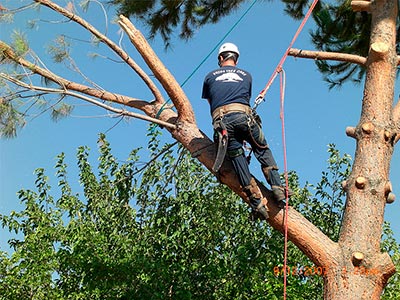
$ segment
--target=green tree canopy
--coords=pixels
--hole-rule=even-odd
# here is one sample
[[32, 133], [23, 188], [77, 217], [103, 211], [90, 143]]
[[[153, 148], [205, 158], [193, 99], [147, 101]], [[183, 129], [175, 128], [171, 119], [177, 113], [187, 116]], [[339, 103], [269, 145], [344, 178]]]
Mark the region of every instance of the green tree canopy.
[[[59, 188], [52, 190], [44, 169], [36, 169], [36, 190], [21, 190], [18, 194], [25, 208], [8, 216], [0, 216], [2, 226], [19, 234], [9, 242], [13, 250], [11, 254], [0, 252], [0, 299], [189, 299], [281, 299], [283, 285], [283, 236], [262, 221], [250, 221], [248, 209], [236, 195], [215, 180], [213, 176], [184, 150], [176, 145], [161, 145], [156, 133], [151, 135], [149, 146], [151, 152], [148, 163], [142, 163], [139, 155], [142, 149], [134, 149], [126, 161], [120, 162], [111, 152], [111, 148], [104, 135], [99, 136], [99, 164], [94, 168], [89, 162], [89, 149], [81, 146], [76, 154], [83, 194], [74, 193], [68, 181], [68, 170], [63, 153], [58, 156], [55, 168]], [[307, 184], [301, 188], [296, 174], [291, 172], [290, 183], [297, 194], [292, 203], [333, 239], [337, 238], [343, 210], [343, 196], [339, 182], [348, 175], [350, 158], [343, 156], [331, 145], [329, 149], [328, 171], [323, 172], [322, 180], [316, 185]], [[322, 278], [324, 270], [315, 266], [293, 245], [289, 243], [288, 295], [293, 299], [322, 299]], [[393, 254], [394, 261], [399, 264], [399, 246], [394, 240], [390, 227], [386, 225], [384, 247]], [[399, 296], [398, 277], [394, 276], [385, 293], [392, 297]]]

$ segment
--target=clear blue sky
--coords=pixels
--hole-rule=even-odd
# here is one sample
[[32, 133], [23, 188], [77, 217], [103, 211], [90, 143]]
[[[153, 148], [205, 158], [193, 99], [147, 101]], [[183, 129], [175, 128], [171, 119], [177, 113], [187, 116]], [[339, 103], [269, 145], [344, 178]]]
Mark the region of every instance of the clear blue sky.
[[[107, 112], [78, 101], [73, 101], [77, 106], [70, 117], [56, 123], [51, 121], [48, 115], [43, 115], [30, 121], [14, 140], [0, 140], [0, 214], [8, 214], [13, 210], [20, 210], [21, 206], [16, 196], [17, 190], [34, 187], [34, 169], [41, 167], [45, 168], [55, 192], [57, 188], [54, 173], [55, 158], [60, 152], [65, 152], [69, 169], [69, 179], [76, 192], [80, 192], [75, 158], [76, 150], [80, 145], [88, 145], [92, 150], [92, 161], [97, 162], [97, 133], [106, 132], [114, 153], [123, 162], [132, 148], [146, 147], [146, 136], [147, 122], [135, 119], [125, 120], [114, 127], [118, 119], [107, 116]], [[284, 66], [287, 78], [285, 109], [288, 168], [297, 172], [302, 183], [308, 182], [317, 183], [327, 164], [327, 144], [334, 143], [341, 152], [354, 156], [355, 141], [345, 135], [345, 127], [356, 126], [359, 120], [364, 85], [356, 86], [348, 84], [337, 90], [329, 90], [312, 60], [296, 59], [289, 57]], [[277, 1], [273, 2], [259, 1], [225, 40], [238, 44], [241, 54], [239, 65], [253, 74], [253, 92], [254, 98], [265, 85], [300, 24], [283, 14], [283, 5]], [[172, 49], [165, 52], [160, 37], [151, 42], [155, 50], [177, 80], [181, 84], [214, 47], [248, 7], [249, 2], [234, 14], [217, 24], [200, 29], [189, 42], [174, 40]], [[88, 47], [77, 42], [71, 53], [84, 73], [105, 89], [119, 93], [149, 100], [151, 96], [147, 89], [130, 69], [121, 64], [116, 64], [102, 58], [92, 59], [85, 54]], [[26, 21], [38, 16], [24, 13], [9, 25], [1, 24], [0, 38], [8, 41], [11, 32], [15, 29], [26, 32], [32, 49], [41, 56], [48, 68], [74, 80], [82, 81], [63, 67], [53, 65], [49, 59], [45, 58], [47, 42], [61, 33], [89, 40], [89, 35], [81, 31], [77, 25], [61, 23], [56, 25], [38, 21], [36, 30], [27, 30]], [[267, 138], [277, 161], [283, 171], [281, 128], [279, 114], [279, 83], [277, 78], [267, 95], [267, 101], [261, 105], [258, 111], [262, 118]], [[200, 96], [204, 74], [217, 67], [215, 51], [184, 87], [194, 109], [199, 127], [210, 136], [212, 131], [208, 105]], [[395, 193], [400, 196], [400, 151], [398, 146], [393, 156], [391, 178]], [[385, 218], [391, 222], [398, 241], [400, 241], [400, 222], [396, 216], [400, 210], [399, 200], [387, 207]], [[93, 2], [86, 18], [104, 30], [105, 24], [102, 10]], [[313, 50], [308, 31], [315, 25], [311, 19], [293, 47]], [[40, 10], [40, 19], [62, 20], [43, 6]], [[6, 242], [12, 235], [0, 228], [0, 249], [8, 249]], [[118, 42], [119, 27], [114, 23], [108, 26], [108, 36]], [[125, 49], [144, 66], [125, 36], [124, 43]], [[115, 58], [114, 54], [106, 51], [104, 47], [90, 50]], [[2, 1], [3, 5], [16, 5], [27, 1]], [[252, 169], [255, 174], [259, 174], [258, 167], [254, 162]], [[166, 131], [163, 138], [167, 141], [173, 141]], [[396, 89], [395, 98], [400, 93]], [[69, 1], [56, 1], [63, 4]], [[115, 17], [110, 15], [110, 21]]]

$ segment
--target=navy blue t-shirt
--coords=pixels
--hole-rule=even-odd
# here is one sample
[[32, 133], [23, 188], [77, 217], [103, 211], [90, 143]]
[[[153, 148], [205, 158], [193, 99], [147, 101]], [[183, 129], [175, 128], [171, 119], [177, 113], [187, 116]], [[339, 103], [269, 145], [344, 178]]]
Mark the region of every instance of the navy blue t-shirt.
[[217, 108], [224, 105], [234, 103], [239, 103], [247, 105], [250, 105], [252, 82], [252, 77], [248, 72], [233, 66], [224, 66], [207, 74], [204, 80], [202, 94], [202, 98], [209, 99], [211, 112], [212, 112]]

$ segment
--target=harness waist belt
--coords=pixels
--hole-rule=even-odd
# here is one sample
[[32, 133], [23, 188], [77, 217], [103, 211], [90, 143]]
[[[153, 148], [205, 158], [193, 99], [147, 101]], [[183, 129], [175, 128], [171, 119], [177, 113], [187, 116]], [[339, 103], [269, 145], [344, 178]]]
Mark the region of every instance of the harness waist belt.
[[214, 120], [219, 117], [221, 117], [226, 114], [234, 112], [240, 112], [248, 114], [251, 114], [251, 110], [250, 106], [238, 103], [231, 103], [233, 104], [229, 104], [221, 106], [215, 109], [212, 113], [212, 119]]

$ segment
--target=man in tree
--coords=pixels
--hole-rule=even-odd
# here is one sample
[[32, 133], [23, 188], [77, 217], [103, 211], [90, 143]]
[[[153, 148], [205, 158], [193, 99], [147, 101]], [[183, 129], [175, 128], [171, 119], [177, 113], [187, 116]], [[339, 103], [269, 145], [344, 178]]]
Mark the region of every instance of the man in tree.
[[207, 99], [210, 105], [213, 123], [216, 134], [223, 134], [227, 135], [227, 152], [228, 156], [231, 160], [244, 192], [247, 196], [254, 216], [262, 215], [265, 219], [269, 218], [267, 209], [265, 205], [266, 201], [250, 172], [247, 159], [246, 159], [243, 148], [243, 142], [246, 141], [250, 144], [254, 152], [255, 156], [261, 164], [262, 171], [268, 183], [271, 187], [275, 200], [281, 203], [286, 197], [284, 188], [281, 184], [280, 176], [278, 172], [278, 168], [271, 151], [267, 143], [259, 122], [255, 118], [250, 107], [252, 80], [250, 73], [237, 67], [239, 55], [239, 51], [236, 45], [231, 43], [225, 43], [220, 48], [218, 54], [218, 63], [220, 68], [213, 71], [206, 75], [203, 85], [202, 98]]

